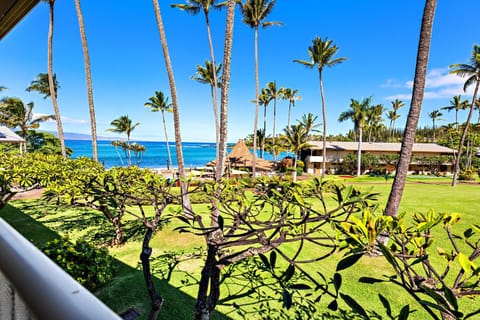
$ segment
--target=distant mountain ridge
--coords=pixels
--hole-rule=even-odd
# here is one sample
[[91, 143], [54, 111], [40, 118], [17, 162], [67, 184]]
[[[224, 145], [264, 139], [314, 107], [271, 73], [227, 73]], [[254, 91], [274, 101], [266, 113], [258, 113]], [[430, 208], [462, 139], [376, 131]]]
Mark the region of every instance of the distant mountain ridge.
[[[91, 135], [87, 134], [76, 133], [68, 132], [64, 132], [64, 139], [67, 140], [91, 140]], [[114, 137], [107, 137], [99, 136], [98, 135], [97, 140], [105, 140], [110, 141], [117, 140], [120, 138]], [[57, 136], [56, 132], [48, 131], [47, 132]]]

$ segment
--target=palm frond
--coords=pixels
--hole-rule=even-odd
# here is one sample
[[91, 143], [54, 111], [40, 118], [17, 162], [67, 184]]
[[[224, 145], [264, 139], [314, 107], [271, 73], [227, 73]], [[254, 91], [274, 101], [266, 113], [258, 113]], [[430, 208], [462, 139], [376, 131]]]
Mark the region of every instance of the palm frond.
[[316, 64], [312, 61], [300, 60], [295, 59], [295, 60], [292, 61], [295, 62], [296, 62], [301, 64], [309, 68], [313, 68], [315, 65]]

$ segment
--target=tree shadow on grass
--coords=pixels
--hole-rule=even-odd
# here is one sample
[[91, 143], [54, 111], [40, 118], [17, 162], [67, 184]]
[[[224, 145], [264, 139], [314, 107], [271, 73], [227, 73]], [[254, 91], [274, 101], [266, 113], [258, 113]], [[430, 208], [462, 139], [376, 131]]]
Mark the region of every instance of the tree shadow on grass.
[[[115, 276], [95, 292], [95, 295], [114, 311], [119, 314], [133, 308], [140, 314], [137, 320], [147, 319], [150, 308], [150, 300], [144, 280], [142, 269], [133, 268], [117, 259], [115, 259], [116, 272]], [[45, 212], [53, 208], [44, 208], [42, 205], [42, 210], [35, 211], [39, 206], [32, 203], [24, 202], [14, 202], [15, 206], [7, 205], [4, 209], [0, 210], [0, 218], [2, 218], [25, 237], [37, 246], [39, 246], [47, 242], [61, 237], [58, 233], [35, 220], [45, 216]], [[158, 319], [166, 320], [193, 319], [194, 313], [195, 299], [169, 284], [165, 281], [155, 278], [155, 284], [160, 294], [165, 300]], [[230, 318], [216, 311], [211, 319], [218, 320], [229, 320]], [[73, 225], [73, 216], [66, 222]], [[78, 217], [82, 214], [78, 212]], [[140, 246], [138, 251], [140, 255]], [[94, 217], [92, 221], [96, 221]]]
[[[113, 240], [115, 233], [114, 228], [104, 215], [97, 211], [87, 208], [70, 207], [59, 205], [52, 201], [40, 200], [22, 200], [13, 202], [15, 207], [27, 214], [34, 219], [51, 226], [58, 232], [66, 234], [73, 232], [80, 234], [80, 237], [90, 243], [100, 246], [106, 246]], [[123, 219], [123, 225], [125, 236], [125, 241], [132, 240], [142, 240], [144, 231], [143, 224], [137, 219]], [[57, 215], [58, 211], [65, 212], [63, 215]]]

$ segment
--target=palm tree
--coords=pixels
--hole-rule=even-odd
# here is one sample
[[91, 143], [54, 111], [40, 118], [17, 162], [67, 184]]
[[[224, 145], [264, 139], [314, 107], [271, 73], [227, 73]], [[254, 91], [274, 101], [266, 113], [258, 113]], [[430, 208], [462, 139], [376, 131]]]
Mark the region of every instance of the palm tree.
[[368, 128], [368, 142], [372, 142], [372, 135], [375, 130], [381, 127], [381, 122], [383, 122], [382, 113], [383, 115], [384, 108], [382, 104], [377, 104], [379, 105], [371, 106], [369, 109], [367, 113], [366, 128]]
[[365, 98], [360, 102], [357, 100], [351, 99], [350, 110], [341, 113], [338, 119], [339, 123], [349, 119], [353, 121], [354, 125], [354, 130], [358, 132], [358, 139], [357, 162], [357, 176], [361, 176], [361, 156], [363, 133], [363, 129], [367, 121], [368, 115], [371, 108], [370, 104], [371, 104], [372, 97], [367, 97], [369, 98]]
[[[209, 15], [211, 8], [219, 10], [227, 5], [228, 1], [219, 2], [218, 0], [186, 0], [186, 4], [171, 4], [172, 7], [180, 9], [190, 14], [195, 15], [202, 11], [204, 13], [210, 52], [211, 66], [216, 66], [213, 41], [211, 33]], [[218, 70], [214, 73], [212, 69], [211, 78], [211, 84], [212, 106], [214, 110], [216, 134], [216, 157], [218, 162], [218, 147], [220, 136], [219, 138], [220, 133], [218, 113], [218, 93], [217, 89], [221, 80], [217, 76]]]
[[456, 128], [458, 131], [459, 123], [458, 118], [458, 114], [459, 110], [464, 110], [468, 108], [468, 101], [466, 100], [461, 101], [461, 95], [455, 95], [451, 101], [450, 99], [450, 105], [448, 106], [442, 107], [441, 110], [446, 110], [450, 112], [451, 110], [455, 110]]
[[309, 113], [303, 115], [301, 120], [297, 120], [297, 124], [304, 127], [306, 132], [306, 136], [308, 140], [313, 132], [318, 132], [317, 128], [321, 125], [316, 123], [318, 117], [311, 113]]
[[433, 141], [434, 142], [436, 141], [435, 132], [435, 122], [439, 120], [443, 120], [440, 117], [444, 115], [437, 109], [434, 110], [427, 115], [432, 119]]
[[295, 106], [295, 101], [299, 100], [302, 98], [301, 97], [297, 95], [299, 91], [298, 89], [284, 88], [282, 98], [289, 101], [288, 116], [287, 128], [288, 127], [290, 127], [290, 120], [291, 108]]
[[98, 155], [97, 138], [96, 125], [95, 108], [94, 104], [92, 83], [90, 61], [89, 57], [88, 46], [85, 29], [84, 23], [83, 16], [80, 4], [80, 0], [75, 0], [75, 4], [78, 20], [83, 52], [85, 69], [87, 92], [91, 130], [92, 148], [92, 153], [94, 161], [98, 161]]
[[34, 117], [33, 111], [34, 105], [33, 101], [25, 105], [21, 99], [17, 98], [5, 97], [0, 102], [0, 123], [4, 124], [10, 128], [19, 128], [21, 132], [21, 136], [25, 139], [28, 134], [28, 130], [33, 129], [38, 129], [41, 123], [46, 121], [55, 119], [55, 115], [46, 115], [38, 116]]
[[225, 35], [224, 52], [223, 71], [221, 79], [221, 89], [222, 87], [220, 103], [220, 132], [218, 161], [217, 162], [215, 176], [219, 182], [223, 175], [227, 147], [228, 111], [228, 104], [231, 70], [231, 62], [233, 38], [234, 23], [234, 19], [236, 0], [229, 0], [227, 9], [226, 26]]
[[[224, 50], [221, 99], [220, 110], [220, 131], [219, 150], [215, 173], [215, 178], [217, 182], [221, 181], [223, 174], [226, 154], [228, 121], [228, 103], [230, 83], [231, 60], [233, 37], [235, 7], [237, 0], [229, 0], [227, 11]], [[211, 243], [207, 237], [207, 253], [206, 262], [202, 271], [202, 276], [199, 283], [197, 297], [197, 301], [195, 307], [195, 319], [208, 319], [218, 302], [219, 297], [220, 275], [220, 271], [216, 263], [210, 263], [217, 260], [218, 247], [216, 244], [216, 236], [219, 232], [212, 232], [209, 238], [213, 240]], [[213, 202], [211, 213], [211, 225], [213, 229], [218, 229], [219, 223], [219, 210]]]
[[174, 121], [174, 129], [176, 146], [176, 150], [178, 166], [178, 171], [180, 179], [180, 184], [182, 196], [182, 206], [187, 214], [191, 212], [191, 206], [188, 191], [188, 186], [185, 180], [185, 172], [182, 145], [180, 122], [180, 116], [178, 108], [178, 104], [176, 88], [172, 64], [170, 58], [167, 41], [160, 9], [159, 0], [153, 0], [154, 10], [161, 41], [162, 49], [164, 57], [167, 73], [168, 76], [172, 102], [172, 109]]
[[252, 169], [252, 175], [256, 177], [256, 149], [257, 151], [256, 138], [258, 121], [259, 101], [260, 90], [259, 87], [259, 77], [258, 46], [258, 29], [260, 25], [264, 28], [274, 25], [281, 25], [281, 22], [266, 22], [264, 21], [274, 8], [275, 0], [246, 0], [246, 3], [239, 3], [243, 17], [242, 21], [249, 26], [254, 29], [254, 48], [255, 70], [255, 100], [256, 106], [255, 110], [254, 127], [253, 131], [254, 133], [254, 137]]
[[405, 106], [404, 102], [398, 99], [393, 100], [395, 101], [391, 101], [393, 111], [391, 115], [390, 112], [389, 112], [390, 128], [392, 139], [394, 138], [395, 126], [395, 120], [396, 120], [401, 116], [398, 114], [398, 110], [403, 107]]
[[191, 76], [192, 79], [199, 82], [203, 84], [209, 84], [211, 91], [211, 95], [214, 117], [216, 132], [216, 157], [218, 160], [219, 145], [218, 147], [219, 141], [220, 129], [219, 122], [218, 109], [217, 104], [216, 87], [218, 87], [220, 82], [217, 83], [217, 80], [221, 82], [221, 78], [219, 76], [220, 70], [221, 72], [222, 65], [220, 64], [214, 68], [212, 62], [208, 61], [205, 61], [205, 66], [199, 65], [196, 66], [197, 69], [196, 74], [198, 76]]
[[451, 70], [450, 73], [455, 74], [461, 77], [467, 77], [466, 81], [464, 85], [464, 92], [470, 85], [475, 85], [472, 100], [464, 129], [461, 138], [459, 146], [457, 152], [457, 156], [454, 169], [452, 182], [452, 186], [456, 186], [456, 181], [459, 173], [460, 167], [460, 160], [463, 148], [473, 113], [476, 102], [478, 92], [480, 84], [480, 45], [474, 44], [472, 52], [472, 56], [470, 60], [471, 64], [453, 64], [449, 66]]
[[172, 112], [172, 105], [169, 103], [168, 98], [164, 96], [163, 92], [159, 91], [155, 91], [155, 95], [149, 98], [149, 100], [144, 104], [146, 107], [150, 107], [150, 112], [161, 112], [164, 130], [164, 134], [165, 138], [168, 157], [168, 164], [167, 169], [170, 169], [170, 165], [172, 165], [172, 160], [170, 150], [168, 137], [166, 124], [165, 117], [165, 112]]
[[401, 116], [394, 111], [396, 110], [388, 110], [387, 113], [387, 119], [390, 120], [389, 130], [391, 135], [392, 140], [394, 137], [394, 126], [395, 120], [396, 120]]
[[265, 150], [271, 154], [273, 155], [274, 159], [275, 162], [282, 151], [286, 150], [285, 147], [282, 137], [278, 137], [278, 139], [268, 138], [265, 141]]
[[312, 46], [308, 46], [308, 52], [310, 57], [310, 61], [304, 60], [295, 60], [293, 61], [304, 65], [309, 68], [317, 67], [319, 75], [320, 91], [322, 104], [323, 136], [323, 147], [322, 176], [325, 176], [326, 156], [326, 138], [327, 134], [326, 113], [326, 106], [323, 85], [323, 69], [326, 67], [330, 67], [340, 63], [347, 59], [343, 57], [339, 58], [333, 58], [338, 51], [338, 47], [332, 44], [332, 40], [324, 39], [317, 37], [312, 42]]
[[135, 157], [135, 161], [136, 165], [140, 165], [143, 158], [143, 155], [146, 151], [146, 147], [143, 145], [135, 142], [130, 145], [130, 149], [134, 152]]
[[[39, 93], [39, 94], [43, 94], [43, 98], [46, 99], [50, 97], [51, 97], [51, 93], [49, 83], [48, 76], [49, 78], [48, 73], [39, 73], [35, 79], [31, 81], [30, 85], [26, 88], [26, 91], [31, 92], [31, 91], [35, 91]], [[59, 82], [57, 81], [56, 74], [53, 74], [53, 80], [55, 88], [55, 93], [57, 93], [59, 88], [60, 88]]]
[[475, 109], [478, 111], [478, 115], [477, 124], [480, 124], [480, 101], [478, 98], [475, 102]]
[[122, 133], [126, 134], [127, 138], [127, 159], [128, 165], [131, 165], [130, 142], [131, 133], [140, 123], [136, 122], [138, 123], [133, 124], [131, 119], [127, 116], [129, 115], [123, 115], [125, 116], [121, 116], [118, 118], [113, 120], [111, 123], [112, 128], [107, 129], [112, 132], [118, 133]]
[[53, 43], [54, 21], [54, 8], [55, 0], [41, 0], [49, 3], [49, 18], [48, 47], [48, 87], [50, 92], [49, 96], [51, 97], [52, 103], [53, 108], [57, 125], [57, 132], [60, 143], [62, 156], [65, 158], [66, 156], [66, 149], [64, 139], [63, 127], [62, 123], [59, 109], [57, 101], [57, 93], [56, 80], [54, 79], [53, 66]]
[[422, 20], [416, 61], [416, 65], [410, 109], [408, 115], [398, 162], [394, 180], [387, 204], [385, 209], [384, 214], [393, 216], [397, 215], [400, 202], [402, 197], [414, 142], [416, 129], [418, 124], [424, 93], [427, 66], [428, 62], [432, 29], [437, 0], [426, 0]]
[[274, 82], [268, 82], [266, 87], [265, 90], [265, 94], [267, 94], [274, 103], [273, 116], [273, 128], [272, 137], [275, 141], [276, 135], [276, 107], [277, 99], [278, 99], [283, 96], [284, 87], [277, 88], [276, 81], [272, 81]]
[[[52, 73], [51, 75], [51, 62], [50, 64], [51, 57], [51, 53], [49, 48], [49, 71], [48, 73], [39, 73], [35, 79], [31, 81], [31, 84], [27, 87], [26, 91], [36, 91], [41, 94], [43, 94], [43, 99], [51, 98], [54, 111], [57, 128], [57, 132], [60, 143], [62, 156], [66, 158], [66, 149], [64, 139], [62, 122], [60, 118], [60, 114], [57, 102], [57, 94], [60, 87], [59, 83], [56, 78], [56, 74]], [[49, 47], [51, 46], [51, 40], [49, 36]], [[51, 20], [53, 17], [53, 12], [51, 11]], [[52, 4], [50, 10], [53, 10], [52, 8]], [[51, 22], [53, 25], [53, 20]]]
[[[264, 113], [263, 118], [264, 122], [263, 131], [264, 137], [266, 133], [267, 117], [267, 108], [269, 104], [272, 100], [272, 97], [267, 93], [266, 88], [262, 89], [262, 93], [258, 98], [259, 105], [262, 105], [264, 108]], [[264, 158], [265, 140], [266, 139], [262, 139], [261, 148], [261, 158]]]
[[115, 147], [116, 152], [119, 158], [121, 165], [123, 166], [124, 164], [123, 160], [118, 150], [118, 147], [121, 147], [124, 151], [127, 159], [127, 155], [126, 151], [128, 148], [125, 142], [126, 141], [119, 140], [115, 140], [111, 142], [111, 145]]
[[297, 160], [298, 154], [300, 150], [308, 145], [307, 142], [308, 133], [306, 127], [300, 124], [296, 125], [293, 125], [284, 129], [285, 136], [283, 136], [285, 140], [284, 142], [294, 153], [294, 164], [293, 177], [293, 181], [296, 182], [297, 174], [296, 167], [297, 169]]

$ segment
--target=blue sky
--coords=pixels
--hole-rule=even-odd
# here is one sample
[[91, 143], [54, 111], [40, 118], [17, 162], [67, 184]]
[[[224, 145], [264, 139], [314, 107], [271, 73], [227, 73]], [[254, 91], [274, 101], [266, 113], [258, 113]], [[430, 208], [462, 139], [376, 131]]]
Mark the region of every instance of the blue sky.
[[[424, 1], [341, 0], [333, 1], [305, 0], [278, 0], [269, 21], [282, 21], [284, 25], [259, 30], [260, 85], [265, 86], [269, 81], [298, 90], [301, 97], [292, 112], [292, 121], [310, 112], [321, 117], [318, 72], [291, 61], [295, 59], [308, 59], [307, 47], [316, 36], [331, 39], [339, 48], [338, 57], [348, 57], [346, 62], [324, 71], [328, 132], [333, 134], [344, 133], [353, 126], [349, 123], [337, 123], [338, 115], [349, 107], [350, 100], [372, 96], [375, 104], [382, 103], [389, 110], [395, 97], [404, 100], [407, 107], [400, 110], [401, 117], [397, 122], [398, 127], [404, 125], [410, 101], [420, 25]], [[90, 53], [94, 96], [97, 115], [97, 128], [99, 136], [110, 136], [108, 129], [112, 120], [126, 114], [141, 125], [131, 135], [137, 140], [164, 140], [160, 114], [150, 112], [143, 105], [156, 89], [170, 95], [160, 42], [151, 1], [120, 2], [83, 0], [82, 5]], [[178, 90], [183, 141], [215, 141], [215, 133], [209, 88], [190, 79], [197, 67], [210, 57], [203, 15], [192, 16], [168, 6], [179, 1], [160, 1]], [[421, 126], [432, 125], [427, 113], [447, 105], [454, 95], [459, 94], [471, 99], [471, 93], [462, 93], [463, 79], [448, 75], [448, 66], [453, 63], [467, 63], [474, 43], [479, 43], [477, 19], [469, 18], [469, 13], [480, 11], [480, 0], [445, 1], [439, 1], [434, 24], [426, 92], [420, 122]], [[2, 95], [20, 97], [26, 102], [34, 101], [37, 114], [53, 114], [51, 102], [34, 93], [24, 91], [37, 74], [47, 70], [48, 4], [41, 3], [0, 42], [0, 84], [9, 88]], [[74, 1], [57, 1], [56, 6], [53, 67], [61, 86], [58, 97], [65, 132], [89, 133], [89, 120], [82, 52]], [[229, 141], [233, 142], [253, 132], [254, 106], [251, 102], [255, 95], [253, 41], [253, 30], [241, 22], [241, 14], [236, 10], [230, 100]], [[225, 11], [213, 11], [210, 16], [217, 62], [222, 60], [225, 20]], [[277, 132], [287, 124], [288, 102], [280, 101], [277, 107]], [[454, 112], [443, 111], [445, 120], [440, 125], [454, 121]], [[269, 106], [267, 133], [271, 132], [273, 106]], [[43, 130], [55, 130], [55, 123], [42, 124]], [[460, 114], [460, 121], [465, 121], [466, 111]], [[173, 139], [173, 124], [168, 132]], [[260, 111], [259, 127], [263, 122]], [[174, 122], [169, 114], [169, 124]]]

